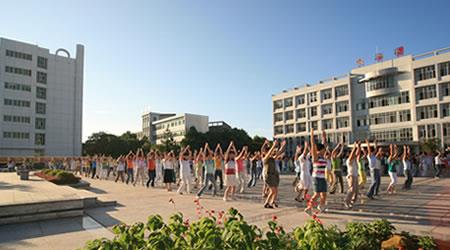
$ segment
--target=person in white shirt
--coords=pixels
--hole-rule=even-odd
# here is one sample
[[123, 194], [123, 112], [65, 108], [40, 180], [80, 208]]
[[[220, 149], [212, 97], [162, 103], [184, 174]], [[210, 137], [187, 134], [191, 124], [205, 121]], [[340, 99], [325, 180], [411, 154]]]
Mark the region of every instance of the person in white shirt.
[[126, 163], [124, 158], [121, 154], [117, 160], [117, 175], [115, 181], [116, 183], [120, 177], [123, 184], [124, 182], [124, 176], [126, 165]]
[[136, 177], [133, 184], [135, 186], [138, 181], [139, 179], [144, 187], [145, 184], [145, 179], [146, 181], [145, 173], [145, 169], [146, 165], [145, 156], [142, 149], [138, 149], [137, 153], [136, 154]]
[[403, 154], [402, 159], [404, 174], [406, 178], [403, 189], [411, 189], [411, 187], [413, 180], [412, 168], [411, 161], [411, 157], [410, 148], [405, 145], [404, 144], [403, 150]]
[[172, 183], [175, 183], [175, 176], [174, 167], [175, 165], [174, 152], [172, 151], [168, 153], [167, 152], [163, 161], [164, 177], [164, 182], [168, 191], [172, 191], [172, 186], [171, 188]]
[[[299, 155], [297, 161], [299, 165], [299, 180], [297, 184], [296, 188], [295, 188], [298, 194], [296, 198], [295, 199], [296, 201], [301, 202], [306, 199], [307, 193], [308, 195], [308, 190], [310, 190], [312, 185], [312, 181], [310, 171], [310, 167], [311, 163], [309, 159], [308, 153], [309, 149], [308, 142], [305, 141], [303, 151], [301, 151], [301, 155]], [[300, 147], [296, 150], [300, 152], [301, 148], [302, 147]]]
[[190, 150], [190, 146], [188, 146], [184, 148], [183, 147], [179, 155], [180, 171], [179, 169], [180, 174], [180, 178], [181, 180], [180, 185], [177, 191], [178, 194], [183, 194], [183, 190], [186, 186], [186, 191], [188, 194], [191, 193], [191, 188], [192, 176], [191, 172], [190, 161], [192, 157], [192, 151]]
[[383, 157], [383, 153], [382, 148], [378, 148], [377, 142], [375, 140], [374, 144], [374, 148], [371, 147], [369, 142], [370, 141], [366, 140], [367, 150], [368, 151], [367, 158], [369, 165], [371, 180], [371, 185], [367, 194], [368, 199], [374, 199], [374, 195], [378, 195], [378, 191], [381, 183], [381, 161]]
[[348, 158], [346, 163], [347, 167], [347, 172], [348, 190], [345, 199], [344, 204], [346, 208], [352, 208], [357, 199], [358, 191], [358, 167], [356, 158], [357, 159], [358, 159], [361, 152], [361, 147], [359, 142], [355, 142], [351, 152]]
[[442, 153], [439, 151], [437, 151], [437, 154], [434, 159], [435, 178], [440, 178], [440, 175], [443, 167], [442, 158]]

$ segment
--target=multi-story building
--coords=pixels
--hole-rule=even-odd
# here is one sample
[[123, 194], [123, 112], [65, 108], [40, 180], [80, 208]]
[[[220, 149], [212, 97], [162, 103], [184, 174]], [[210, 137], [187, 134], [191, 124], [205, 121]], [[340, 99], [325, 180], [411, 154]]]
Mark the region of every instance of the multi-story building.
[[231, 126], [225, 122], [223, 121], [212, 121], [208, 123], [209, 129], [209, 131], [215, 131], [219, 132], [224, 131], [232, 128], [231, 127]]
[[140, 135], [147, 137], [150, 142], [154, 144], [156, 143], [156, 129], [154, 124], [153, 123], [157, 121], [168, 117], [175, 116], [175, 114], [163, 113], [149, 112], [147, 112], [142, 115], [142, 134]]
[[48, 49], [17, 41], [0, 38], [0, 131], [0, 156], [42, 155], [61, 156], [81, 156], [83, 75], [84, 59], [84, 48], [81, 44], [76, 46], [76, 57], [72, 58], [66, 49], [58, 49], [53, 55]]
[[195, 127], [198, 132], [204, 133], [208, 132], [208, 120], [209, 120], [208, 116], [189, 114], [185, 113], [172, 116], [153, 122], [152, 124], [155, 128], [156, 140], [155, 144], [161, 144], [168, 130], [173, 136], [174, 141], [178, 143], [182, 141], [185, 135], [191, 127]]
[[418, 55], [408, 55], [377, 63], [352, 69], [348, 74], [328, 79], [313, 85], [307, 84], [272, 96], [273, 110], [273, 124], [274, 138], [288, 138], [288, 153], [292, 154], [297, 143], [301, 143], [307, 139], [312, 127], [318, 132], [314, 136], [318, 137], [322, 130], [327, 132], [329, 141], [336, 143], [342, 141], [349, 143], [367, 138], [374, 139], [381, 143], [397, 142], [413, 144], [426, 139], [438, 138], [443, 146], [450, 144], [450, 48], [445, 48]]

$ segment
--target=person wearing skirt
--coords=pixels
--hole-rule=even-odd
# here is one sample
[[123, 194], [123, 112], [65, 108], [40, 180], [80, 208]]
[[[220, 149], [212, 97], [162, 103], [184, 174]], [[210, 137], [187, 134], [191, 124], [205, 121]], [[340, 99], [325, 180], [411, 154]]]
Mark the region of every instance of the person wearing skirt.
[[223, 200], [228, 201], [231, 197], [231, 199], [235, 199], [234, 195], [236, 188], [236, 186], [238, 183], [236, 175], [236, 166], [235, 155], [237, 151], [234, 145], [233, 141], [231, 141], [226, 151], [224, 156], [225, 164], [225, 168], [224, 183], [226, 187], [224, 194]]
[[163, 183], [164, 181], [166, 187], [169, 192], [172, 191], [172, 186], [171, 188], [172, 183], [175, 183], [175, 175], [174, 168], [175, 164], [174, 153], [172, 150], [171, 152], [167, 153], [166, 154], [163, 161], [163, 167], [164, 171], [163, 172], [164, 174], [163, 179]]

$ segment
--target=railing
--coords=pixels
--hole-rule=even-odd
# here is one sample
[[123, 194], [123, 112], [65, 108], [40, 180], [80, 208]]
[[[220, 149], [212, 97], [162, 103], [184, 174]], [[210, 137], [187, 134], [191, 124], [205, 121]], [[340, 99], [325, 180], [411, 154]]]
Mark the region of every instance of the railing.
[[413, 56], [412, 60], [419, 60], [434, 56], [441, 54], [450, 52], [450, 47], [446, 47], [446, 48], [439, 49], [424, 53], [416, 55]]

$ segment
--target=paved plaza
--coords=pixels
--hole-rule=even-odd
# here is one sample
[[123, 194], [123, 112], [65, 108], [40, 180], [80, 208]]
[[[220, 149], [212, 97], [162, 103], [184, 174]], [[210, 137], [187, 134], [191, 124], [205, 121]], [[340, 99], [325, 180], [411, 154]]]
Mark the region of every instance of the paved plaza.
[[[72, 188], [59, 186], [33, 178], [32, 181], [17, 181], [11, 185], [0, 173], [0, 190], [7, 195], [0, 196], [0, 206], [5, 203], [33, 199], [41, 195], [47, 199], [54, 193], [55, 197], [69, 195], [93, 195], [104, 201], [117, 201], [117, 205], [86, 209], [84, 216], [8, 225], [0, 225], [0, 249], [75, 249], [83, 246], [85, 241], [101, 237], [112, 237], [111, 228], [118, 223], [133, 223], [139, 221], [145, 221], [150, 214], [161, 214], [165, 219], [175, 212], [179, 211], [192, 220], [197, 218], [194, 201], [195, 194], [178, 195], [173, 191], [169, 193], [161, 187], [147, 189], [142, 186], [127, 185], [110, 181], [86, 179], [91, 185], [90, 191], [76, 190], [69, 194]], [[389, 219], [399, 231], [403, 230], [416, 234], [423, 234], [430, 235], [443, 240], [450, 240], [450, 179], [415, 178], [413, 189], [408, 191], [403, 191], [399, 189], [395, 195], [389, 196], [384, 191], [388, 182], [388, 178], [382, 178], [382, 194], [378, 200], [369, 200], [362, 196], [354, 210], [345, 210], [342, 204], [343, 194], [329, 195], [328, 212], [318, 216], [326, 224], [335, 224], [342, 226], [349, 221], [369, 221], [381, 218]], [[239, 194], [237, 200], [224, 203], [220, 195], [212, 197], [208, 191], [200, 198], [201, 205], [208, 209], [218, 211], [225, 210], [231, 207], [237, 208], [249, 222], [264, 228], [273, 215], [277, 216], [280, 223], [288, 229], [301, 225], [310, 217], [303, 212], [304, 205], [293, 200], [292, 183], [293, 175], [283, 175], [281, 179], [280, 192], [280, 209], [263, 209], [261, 197], [261, 181], [253, 189], [247, 189], [244, 194]], [[399, 183], [403, 182], [403, 178], [399, 178]], [[169, 199], [173, 199], [174, 204], [170, 203]], [[49, 188], [45, 192], [43, 187]]]

